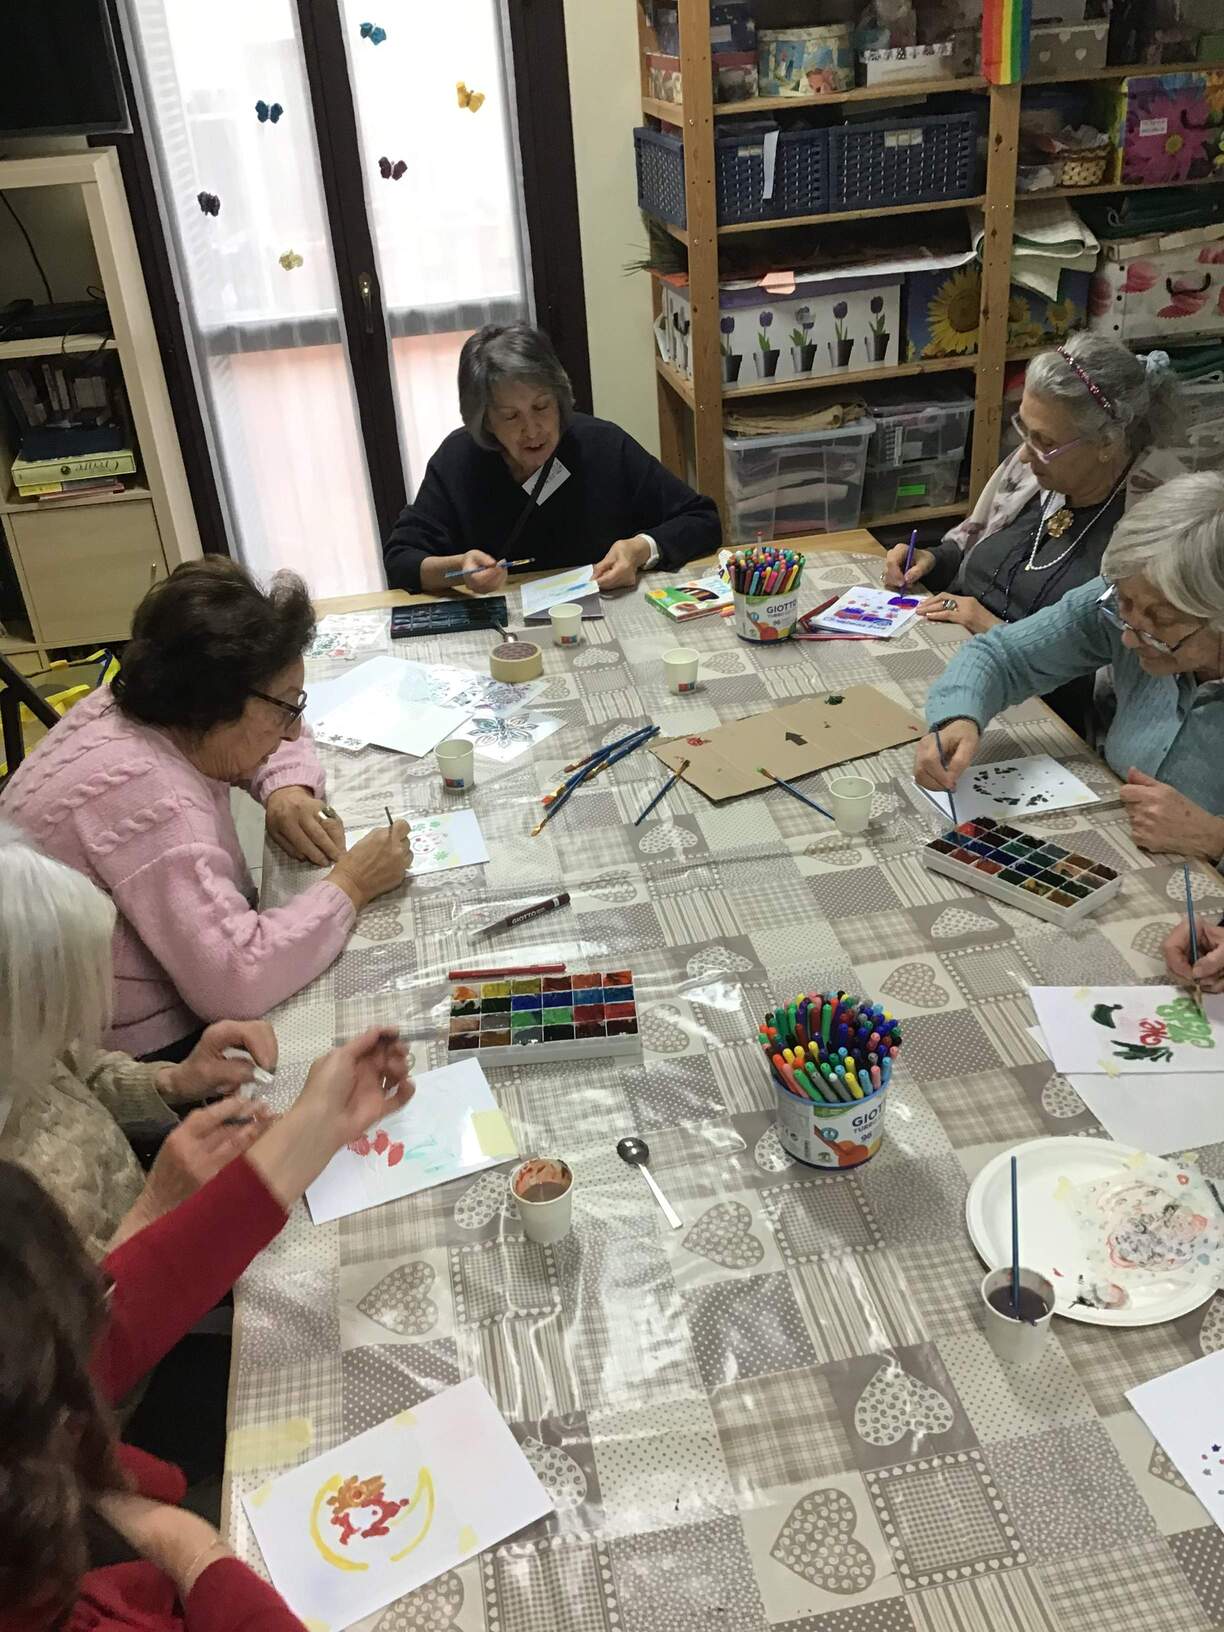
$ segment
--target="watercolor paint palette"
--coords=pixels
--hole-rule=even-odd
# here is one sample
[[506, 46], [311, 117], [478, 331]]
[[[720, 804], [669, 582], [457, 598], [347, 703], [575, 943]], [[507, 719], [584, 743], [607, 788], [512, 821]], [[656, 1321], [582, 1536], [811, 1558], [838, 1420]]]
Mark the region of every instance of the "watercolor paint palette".
[[1053, 923], [1072, 924], [1088, 915], [1121, 890], [1121, 878], [1115, 870], [1039, 836], [1026, 833], [988, 816], [963, 823], [925, 846], [919, 855], [925, 867]]
[[604, 972], [575, 972], [551, 976], [533, 976], [493, 979], [453, 987], [449, 1021], [448, 1058], [451, 1062], [471, 1054], [486, 1064], [523, 1064], [526, 1055], [537, 1061], [640, 1056], [639, 1016], [631, 971], [623, 969]]

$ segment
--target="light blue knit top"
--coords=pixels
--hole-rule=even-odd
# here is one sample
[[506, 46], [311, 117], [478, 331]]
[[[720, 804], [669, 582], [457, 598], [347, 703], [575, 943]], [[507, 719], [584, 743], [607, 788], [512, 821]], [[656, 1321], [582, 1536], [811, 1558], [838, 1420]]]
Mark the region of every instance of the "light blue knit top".
[[963, 716], [983, 727], [1003, 709], [1112, 664], [1118, 708], [1104, 743], [1105, 759], [1123, 780], [1132, 766], [1168, 784], [1211, 813], [1224, 816], [1224, 687], [1218, 680], [1199, 685], [1192, 675], [1154, 676], [1144, 673], [1134, 651], [1122, 645], [1122, 632], [1101, 616], [1096, 603], [1108, 585], [1100, 576], [1020, 622], [999, 625], [960, 647], [927, 695], [926, 719], [932, 727]]

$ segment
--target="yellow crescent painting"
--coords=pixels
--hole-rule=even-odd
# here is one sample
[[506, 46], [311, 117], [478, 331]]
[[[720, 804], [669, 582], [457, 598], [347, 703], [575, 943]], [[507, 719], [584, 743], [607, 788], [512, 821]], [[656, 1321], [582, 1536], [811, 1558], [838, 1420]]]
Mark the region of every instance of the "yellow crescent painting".
[[[416, 1487], [411, 1499], [402, 1504], [397, 1514], [386, 1522], [388, 1530], [401, 1525], [419, 1510], [417, 1531], [412, 1540], [389, 1557], [389, 1562], [399, 1562], [419, 1546], [431, 1529], [435, 1515], [436, 1497], [432, 1476], [428, 1468], [422, 1467], [419, 1472]], [[324, 1506], [339, 1493], [346, 1482], [339, 1474], [333, 1474], [317, 1491], [312, 1503], [309, 1521], [309, 1531], [312, 1542], [325, 1562], [337, 1569], [352, 1573], [366, 1572], [371, 1566], [368, 1562], [345, 1557], [331, 1546], [323, 1531], [321, 1516]]]

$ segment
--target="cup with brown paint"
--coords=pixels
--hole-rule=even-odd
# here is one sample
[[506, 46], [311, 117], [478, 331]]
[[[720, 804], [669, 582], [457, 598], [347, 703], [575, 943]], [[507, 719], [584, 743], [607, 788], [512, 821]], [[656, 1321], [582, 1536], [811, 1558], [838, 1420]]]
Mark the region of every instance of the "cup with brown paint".
[[1019, 1271], [1019, 1305], [1013, 1302], [1012, 1273], [1010, 1265], [988, 1272], [981, 1284], [986, 1337], [997, 1357], [1007, 1364], [1026, 1366], [1038, 1361], [1045, 1344], [1055, 1306], [1055, 1291], [1051, 1282], [1038, 1272], [1021, 1267]]
[[571, 1170], [565, 1162], [555, 1158], [533, 1157], [519, 1164], [510, 1176], [510, 1187], [527, 1239], [546, 1245], [562, 1239], [571, 1229], [573, 1178]]

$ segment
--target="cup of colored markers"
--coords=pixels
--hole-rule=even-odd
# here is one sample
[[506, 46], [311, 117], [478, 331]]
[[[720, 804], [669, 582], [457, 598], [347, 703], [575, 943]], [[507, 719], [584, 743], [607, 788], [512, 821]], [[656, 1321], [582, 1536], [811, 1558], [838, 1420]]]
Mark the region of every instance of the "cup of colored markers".
[[733, 593], [735, 630], [742, 639], [754, 642], [773, 642], [790, 638], [798, 618], [798, 594], [805, 558], [803, 553], [771, 545], [759, 545], [733, 552], [728, 563], [728, 576]]
[[782, 1147], [799, 1161], [820, 1168], [853, 1168], [867, 1162], [881, 1147], [888, 1090], [902, 1041], [899, 1023], [879, 1005], [866, 998], [840, 991], [806, 993], [782, 1001], [761, 1020], [758, 1036], [776, 1091], [776, 1128]]

